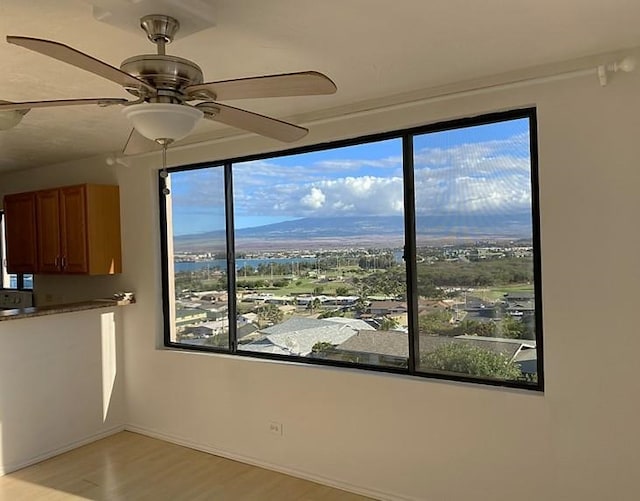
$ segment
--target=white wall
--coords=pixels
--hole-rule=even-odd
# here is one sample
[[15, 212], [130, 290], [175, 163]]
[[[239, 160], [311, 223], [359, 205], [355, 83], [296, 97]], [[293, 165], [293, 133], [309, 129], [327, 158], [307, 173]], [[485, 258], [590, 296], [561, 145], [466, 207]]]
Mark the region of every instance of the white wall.
[[125, 422], [122, 339], [120, 308], [110, 307], [79, 312], [0, 322], [0, 475], [9, 472], [122, 429]]
[[[117, 286], [137, 291], [136, 308], [123, 309], [127, 411], [127, 421], [132, 429], [364, 492], [371, 492], [382, 498], [433, 501], [475, 499], [495, 501], [636, 499], [636, 475], [639, 465], [640, 436], [636, 429], [640, 405], [635, 363], [640, 346], [634, 311], [640, 273], [636, 258], [640, 253], [638, 225], [640, 166], [640, 74], [618, 75], [603, 89], [594, 76], [385, 111], [313, 126], [307, 142], [312, 143], [521, 106], [538, 106], [546, 388], [545, 394], [394, 376], [159, 349], [162, 333], [160, 267], [156, 180], [154, 173], [160, 158], [148, 157], [114, 171], [121, 187], [124, 269]], [[178, 164], [243, 155], [275, 147], [263, 138], [220, 142], [205, 148], [170, 152], [169, 162]], [[57, 169], [61, 179], [83, 181], [83, 170], [70, 166]], [[269, 420], [285, 424], [282, 439], [267, 432]], [[105, 167], [87, 164], [84, 173]]]

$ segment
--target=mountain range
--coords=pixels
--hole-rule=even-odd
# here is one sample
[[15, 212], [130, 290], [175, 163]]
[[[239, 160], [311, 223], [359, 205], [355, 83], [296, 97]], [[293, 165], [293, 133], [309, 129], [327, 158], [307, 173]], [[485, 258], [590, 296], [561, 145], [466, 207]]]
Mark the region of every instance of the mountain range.
[[[357, 245], [376, 245], [393, 246], [404, 245], [404, 220], [402, 216], [347, 216], [343, 217], [307, 218], [235, 230], [236, 249], [309, 248], [320, 245], [324, 247], [343, 247]], [[419, 243], [430, 240], [465, 239], [531, 239], [532, 229], [531, 214], [526, 214], [417, 216], [416, 223], [417, 239]], [[225, 230], [217, 230], [209, 232], [174, 237], [174, 250], [183, 252], [188, 251], [194, 252], [217, 249], [225, 240]]]

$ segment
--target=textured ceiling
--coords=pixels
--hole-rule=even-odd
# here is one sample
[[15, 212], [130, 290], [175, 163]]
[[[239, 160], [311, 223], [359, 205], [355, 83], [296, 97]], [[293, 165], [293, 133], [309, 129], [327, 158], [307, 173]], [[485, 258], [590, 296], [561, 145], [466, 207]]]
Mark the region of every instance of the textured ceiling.
[[[328, 108], [337, 109], [355, 103], [539, 65], [640, 45], [640, 3], [636, 0], [509, 0], [470, 0], [322, 0], [200, 0], [201, 5], [210, 7], [216, 25], [173, 42], [166, 52], [190, 59], [202, 67], [206, 81], [306, 70], [322, 71], [334, 80], [339, 88], [336, 95], [237, 101], [232, 105], [280, 118], [310, 116]], [[155, 52], [143, 33], [126, 31], [94, 19], [89, 0], [1, 0], [0, 5], [0, 59], [4, 67], [0, 77], [0, 99], [12, 101], [96, 97], [130, 97], [119, 86], [83, 71], [3, 41], [6, 35], [21, 35], [60, 41], [115, 66], [131, 55]], [[0, 170], [28, 168], [122, 150], [131, 128], [117, 107], [84, 106], [69, 108], [33, 109], [14, 130], [0, 131]], [[199, 139], [234, 132], [217, 124], [202, 121], [192, 136]]]

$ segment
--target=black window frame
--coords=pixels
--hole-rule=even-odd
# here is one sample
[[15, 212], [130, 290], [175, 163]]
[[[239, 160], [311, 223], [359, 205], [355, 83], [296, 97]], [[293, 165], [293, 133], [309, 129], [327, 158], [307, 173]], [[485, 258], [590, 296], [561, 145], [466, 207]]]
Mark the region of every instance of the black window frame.
[[[333, 141], [216, 161], [172, 167], [158, 173], [158, 185], [161, 239], [163, 324], [164, 328], [164, 347], [174, 349], [227, 354], [237, 356], [281, 361], [406, 375], [423, 378], [529, 390], [544, 392], [545, 383], [544, 372], [543, 318], [538, 159], [538, 134], [537, 111], [536, 107], [527, 107], [444, 121], [398, 130]], [[402, 139], [404, 198], [405, 248], [408, 318], [409, 359], [407, 368], [392, 367], [297, 356], [262, 353], [238, 349], [236, 326], [236, 306], [235, 257], [232, 165], [236, 163], [254, 161], [377, 142], [391, 139]], [[484, 378], [459, 374], [445, 374], [420, 370], [416, 366], [416, 355], [419, 351], [418, 315], [417, 300], [416, 231], [413, 136], [509, 121], [517, 119], [529, 119], [529, 131], [532, 235], [535, 318], [535, 335], [537, 359], [537, 380], [533, 382]], [[172, 324], [169, 290], [169, 266], [173, 264], [173, 257], [168, 254], [167, 229], [166, 174], [215, 167], [223, 168], [225, 196], [227, 276], [229, 335], [229, 348], [224, 348], [181, 344], [170, 340]]]

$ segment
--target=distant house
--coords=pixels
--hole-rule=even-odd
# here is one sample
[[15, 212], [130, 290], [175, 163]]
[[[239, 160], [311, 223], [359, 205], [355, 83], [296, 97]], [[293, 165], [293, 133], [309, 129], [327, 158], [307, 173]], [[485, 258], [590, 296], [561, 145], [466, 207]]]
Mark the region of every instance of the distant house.
[[241, 346], [242, 350], [302, 356], [307, 356], [312, 352], [312, 348], [318, 343], [328, 343], [335, 346], [340, 344], [357, 333], [360, 327], [367, 324], [359, 320], [339, 318], [317, 319], [295, 316], [283, 322], [256, 332], [250, 335], [252, 341]]
[[273, 298], [275, 294], [269, 293], [260, 293], [253, 292], [249, 293], [244, 293], [246, 294], [239, 293], [238, 296], [243, 302], [252, 302], [258, 304], [263, 304], [269, 299]]
[[[360, 330], [356, 334], [337, 346], [334, 354], [330, 354], [327, 358], [333, 358], [368, 364], [389, 366], [406, 367], [409, 353], [409, 342], [407, 333], [392, 331]], [[461, 343], [473, 346], [504, 356], [506, 360], [511, 361], [520, 367], [523, 374], [537, 374], [536, 341], [462, 335], [452, 338], [440, 336], [421, 335], [419, 341], [420, 351], [423, 355], [434, 351], [444, 345], [453, 343], [457, 344]]]
[[207, 318], [207, 314], [204, 310], [192, 308], [180, 308], [182, 309], [177, 309], [175, 322], [177, 328], [183, 327], [187, 325], [205, 321]]
[[438, 311], [444, 311], [452, 309], [452, 303], [444, 301], [419, 298], [418, 303], [418, 315]]
[[220, 320], [204, 322], [197, 325], [186, 327], [184, 331], [185, 334], [190, 334], [196, 337], [207, 337], [222, 333], [228, 332], [229, 323], [227, 318], [225, 318]]
[[310, 295], [300, 295], [295, 298], [296, 303], [300, 306], [307, 306], [317, 298], [320, 302], [320, 303], [324, 305], [347, 306], [352, 306], [359, 298], [359, 296], [334, 296], [320, 295], [316, 296]]
[[536, 342], [532, 340], [499, 338], [493, 337], [472, 336], [468, 335], [463, 335], [454, 337], [453, 339], [466, 342], [477, 347], [485, 349], [504, 356], [509, 360], [513, 360], [518, 353], [524, 349], [533, 348], [535, 353]]
[[273, 296], [267, 298], [263, 301], [267, 304], [282, 305], [288, 305], [295, 302], [295, 297], [289, 296], [277, 296], [273, 295]]
[[325, 296], [323, 303], [324, 304], [339, 306], [352, 306], [356, 303], [360, 296]]
[[365, 321], [358, 319], [349, 318], [341, 317], [330, 317], [330, 318], [323, 319], [334, 323], [347, 325], [351, 328], [356, 330], [363, 329], [370, 329], [370, 325]]
[[533, 300], [535, 296], [534, 292], [526, 291], [522, 291], [518, 292], [512, 292], [504, 294], [504, 300], [508, 302], [513, 302]]
[[207, 316], [207, 320], [218, 320], [224, 318], [228, 315], [228, 303], [217, 303], [208, 305], [204, 304], [198, 308], [205, 311]]
[[200, 293], [198, 298], [202, 301], [215, 302], [228, 302], [228, 295], [227, 291], [207, 291], [209, 292]]
[[505, 257], [505, 253], [497, 249], [489, 248], [475, 248], [470, 251], [469, 256], [469, 260], [474, 261], [502, 258]]
[[498, 311], [495, 304], [489, 303], [478, 298], [469, 298], [463, 308], [463, 310], [466, 314], [465, 319], [480, 322], [487, 322], [498, 318]]
[[504, 295], [504, 300], [506, 304], [506, 311], [510, 316], [523, 318], [532, 317], [535, 313], [535, 296], [533, 292], [519, 292], [515, 293], [508, 293]]
[[406, 302], [396, 301], [390, 301], [372, 301], [367, 312], [373, 316], [403, 315], [407, 313], [407, 306]]
[[236, 330], [238, 340], [245, 338], [258, 330], [258, 326], [252, 323], [250, 323], [240, 326], [238, 326]]
[[537, 364], [537, 352], [535, 349], [527, 348], [523, 348], [513, 357], [513, 362], [519, 366], [523, 374], [532, 376], [537, 375], [538, 371]]
[[248, 312], [237, 316], [237, 325], [239, 326], [243, 326], [249, 324], [257, 323], [258, 319], [258, 315], [257, 314], [252, 312]]
[[350, 360], [354, 362], [374, 365], [406, 367], [408, 362], [408, 337], [406, 333], [395, 331], [381, 331], [367, 329], [360, 330], [354, 335], [336, 347], [336, 357], [330, 355], [326, 358], [334, 358], [346, 360]]

